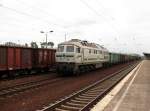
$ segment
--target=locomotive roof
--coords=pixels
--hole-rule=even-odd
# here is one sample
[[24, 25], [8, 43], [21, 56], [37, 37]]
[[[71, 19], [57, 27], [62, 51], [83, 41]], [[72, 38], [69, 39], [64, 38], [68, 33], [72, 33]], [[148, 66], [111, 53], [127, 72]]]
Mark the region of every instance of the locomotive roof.
[[102, 49], [100, 50], [109, 51], [107, 49], [102, 46], [98, 44], [88, 42], [88, 41], [76, 39], [71, 39], [71, 40], [64, 42], [63, 42], [58, 45], [66, 44], [64, 45], [70, 44], [74, 44], [78, 46], [89, 47], [97, 49]]

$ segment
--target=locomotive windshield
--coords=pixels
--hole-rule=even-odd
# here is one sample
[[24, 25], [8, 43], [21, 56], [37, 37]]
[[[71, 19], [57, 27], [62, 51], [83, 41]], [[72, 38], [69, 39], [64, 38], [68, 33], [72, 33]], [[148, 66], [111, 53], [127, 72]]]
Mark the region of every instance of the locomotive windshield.
[[67, 46], [66, 48], [66, 52], [74, 52], [74, 46]]
[[60, 45], [60, 47], [59, 45], [57, 51], [60, 52], [64, 52], [64, 46]]

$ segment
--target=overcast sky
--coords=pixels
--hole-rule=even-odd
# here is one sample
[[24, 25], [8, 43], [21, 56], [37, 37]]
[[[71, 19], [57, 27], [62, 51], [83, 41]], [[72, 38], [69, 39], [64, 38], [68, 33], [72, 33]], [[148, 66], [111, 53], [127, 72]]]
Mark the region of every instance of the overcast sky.
[[31, 41], [35, 41], [38, 43], [45, 41], [45, 35], [39, 32], [42, 31], [48, 32], [53, 29], [54, 33], [48, 33], [48, 40], [55, 42], [55, 48], [57, 44], [65, 40], [65, 33], [67, 41], [72, 38], [76, 38], [89, 41], [98, 43], [103, 45], [111, 51], [117, 52], [128, 53], [137, 53], [141, 54], [143, 52], [150, 52], [150, 1], [148, 0], [0, 0], [0, 43], [4, 42], [9, 41], [20, 43], [30, 43]]

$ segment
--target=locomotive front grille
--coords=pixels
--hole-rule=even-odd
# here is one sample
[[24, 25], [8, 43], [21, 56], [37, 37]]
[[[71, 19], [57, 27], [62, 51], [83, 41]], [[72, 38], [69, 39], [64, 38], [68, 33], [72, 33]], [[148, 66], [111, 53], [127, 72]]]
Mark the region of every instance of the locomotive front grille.
[[69, 72], [73, 71], [73, 70], [75, 66], [75, 64], [73, 63], [66, 63], [68, 62], [64, 63], [59, 63], [61, 62], [57, 63], [57, 67], [60, 71], [65, 72]]

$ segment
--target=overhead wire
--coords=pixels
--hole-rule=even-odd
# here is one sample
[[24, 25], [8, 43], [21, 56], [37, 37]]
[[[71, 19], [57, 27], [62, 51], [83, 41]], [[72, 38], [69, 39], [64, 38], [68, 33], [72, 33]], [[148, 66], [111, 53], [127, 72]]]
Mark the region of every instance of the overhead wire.
[[7, 9], [19, 14], [30, 17], [31, 18], [33, 18], [39, 20], [43, 22], [48, 23], [51, 25], [58, 26], [56, 27], [60, 26], [58, 27], [62, 29], [64, 28], [60, 25], [55, 23], [51, 23], [51, 22], [40, 17], [34, 16], [25, 12], [17, 10], [17, 9], [12, 8], [5, 6], [2, 4], [0, 4], [0, 7], [3, 8]]
[[[1, 4], [0, 3], [0, 7], [3, 8], [10, 10], [16, 13], [18, 13], [25, 16], [30, 16], [35, 17], [31, 15], [26, 13], [22, 12], [16, 10], [5, 6]], [[13, 22], [13, 23], [6, 22], [8, 23], [4, 23], [2, 24], [12, 25], [16, 27], [18, 27], [20, 25], [23, 27], [24, 27], [24, 24], [18, 24], [17, 23], [19, 23], [19, 20], [15, 18], [13, 18], [13, 20], [17, 21], [18, 22], [16, 23]], [[28, 28], [34, 29], [35, 28], [31, 26]], [[12, 20], [12, 16], [11, 18]], [[27, 25], [26, 23], [25, 25]], [[22, 23], [22, 22], [21, 21], [21, 23]], [[0, 22], [0, 24], [1, 24], [1, 23]], [[32, 27], [33, 28], [31, 28], [31, 27]]]
[[[118, 23], [116, 22], [114, 17], [110, 15], [107, 14], [111, 20], [113, 22], [111, 22], [113, 27], [118, 34], [119, 34], [117, 29], [115, 28], [118, 27]], [[101, 0], [95, 0], [99, 6], [105, 10], [106, 10], [106, 9], [100, 1]], [[115, 21], [115, 25], [114, 23]], [[117, 25], [117, 26], [116, 27], [116, 25]], [[119, 39], [119, 38], [118, 37], [118, 39]]]
[[[95, 0], [99, 6], [105, 10], [107, 9], [103, 6], [103, 5], [99, 0]], [[111, 17], [111, 20], [115, 20], [115, 18], [113, 16], [109, 15], [108, 15], [110, 19]]]
[[[101, 6], [102, 8], [105, 9], [105, 7], [102, 5], [102, 3], [100, 2], [100, 0], [95, 0], [99, 6]], [[115, 22], [115, 26], [117, 23], [115, 21], [114, 17], [112, 17], [111, 15], [108, 15], [110, 19], [111, 18], [111, 20]], [[120, 44], [120, 45], [126, 46], [128, 43]], [[135, 38], [133, 38], [135, 40]], [[115, 38], [116, 39], [116, 38]], [[119, 39], [119, 38], [118, 39]], [[115, 40], [116, 41], [116, 40]], [[135, 42], [135, 41], [134, 42]], [[136, 44], [135, 45], [136, 45]]]
[[117, 32], [113, 24], [111, 24], [108, 20], [107, 22], [107, 18], [102, 14], [101, 14], [87, 3], [85, 0], [80, 0], [83, 4], [93, 12], [98, 16], [103, 17], [106, 22], [109, 24], [107, 25], [110, 25], [116, 34], [119, 35], [118, 30]]
[[56, 16], [40, 8], [40, 7], [29, 4], [26, 4], [28, 3], [21, 1], [23, 0], [16, 0], [17, 2], [25, 5], [30, 8], [39, 10], [41, 12], [47, 14], [47, 15], [52, 17], [62, 22], [66, 23], [66, 21], [64, 19], [56, 17]]
[[[90, 5], [84, 0], [79, 0], [87, 7], [98, 16], [103, 17], [105, 21], [106, 21], [108, 25], [110, 25], [113, 30], [114, 30], [115, 34], [116, 35], [117, 35], [114, 39], [116, 40], [114, 41], [117, 45], [118, 43], [118, 41], [117, 41], [119, 38], [119, 32], [118, 31], [112, 22], [110, 22], [110, 21], [103, 13], [103, 12], [100, 13], [94, 8]], [[96, 0], [97, 4], [98, 5], [104, 9], [105, 9], [103, 5], [102, 7], [101, 4], [98, 0]], [[111, 18], [111, 21], [114, 21], [114, 18], [111, 16], [108, 17]], [[117, 50], [119, 50], [118, 48]], [[115, 24], [116, 26], [116, 23]]]
[[24, 12], [20, 11], [17, 10], [3, 5], [0, 5], [1, 8], [4, 8], [12, 11], [22, 15], [31, 17], [35, 19], [41, 19], [39, 18], [34, 16]]

